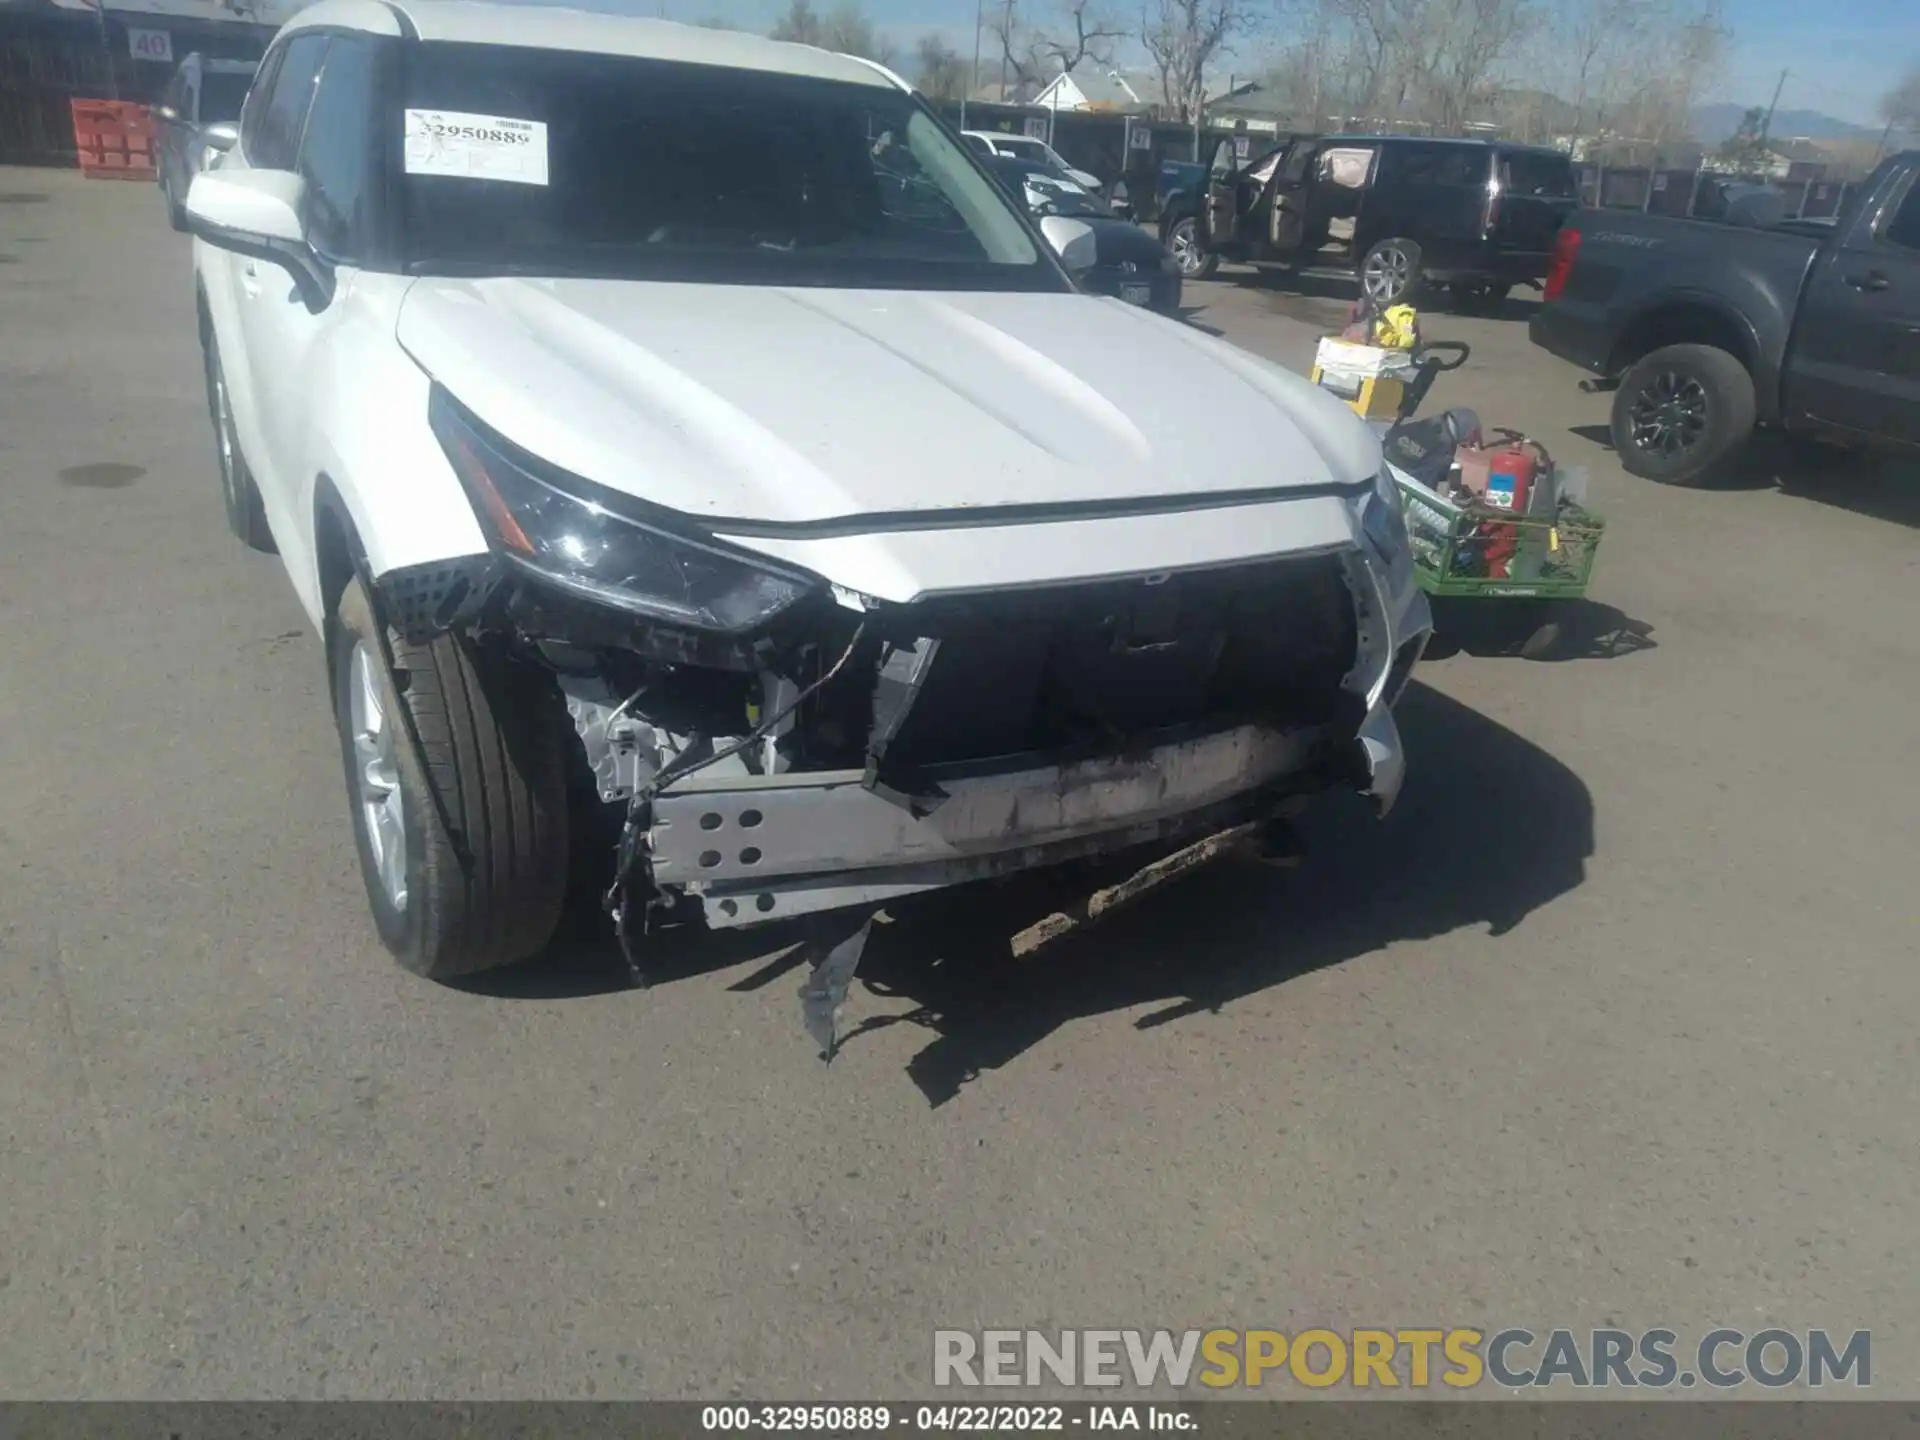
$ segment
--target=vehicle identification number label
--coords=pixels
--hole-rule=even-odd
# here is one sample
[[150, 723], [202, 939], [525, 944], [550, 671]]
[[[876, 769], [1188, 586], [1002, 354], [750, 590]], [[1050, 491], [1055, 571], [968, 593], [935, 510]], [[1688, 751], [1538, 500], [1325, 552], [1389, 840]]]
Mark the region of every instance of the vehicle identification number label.
[[403, 165], [409, 175], [441, 176], [544, 186], [548, 184], [548, 134], [545, 122], [469, 113], [408, 108], [405, 112]]

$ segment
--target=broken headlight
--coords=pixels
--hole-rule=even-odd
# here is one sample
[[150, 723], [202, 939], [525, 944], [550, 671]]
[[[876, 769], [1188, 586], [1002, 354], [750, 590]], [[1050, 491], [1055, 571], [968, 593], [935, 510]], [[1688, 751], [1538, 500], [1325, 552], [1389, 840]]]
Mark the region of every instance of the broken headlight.
[[429, 421], [496, 548], [511, 561], [568, 590], [664, 623], [707, 631], [738, 632], [756, 628], [815, 589], [815, 581], [734, 552], [695, 534], [675, 533], [670, 517], [644, 518], [646, 506], [588, 481], [553, 469], [488, 430], [436, 386], [429, 404]]

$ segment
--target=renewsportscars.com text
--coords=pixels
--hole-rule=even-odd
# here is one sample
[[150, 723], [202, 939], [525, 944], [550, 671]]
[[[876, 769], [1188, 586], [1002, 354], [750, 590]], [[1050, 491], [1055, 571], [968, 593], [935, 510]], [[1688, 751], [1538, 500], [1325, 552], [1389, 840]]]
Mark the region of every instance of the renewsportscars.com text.
[[1495, 1386], [1508, 1388], [1713, 1389], [1847, 1386], [1863, 1389], [1871, 1385], [1871, 1332], [1714, 1329], [1689, 1342], [1670, 1329], [1494, 1330], [1461, 1327], [1376, 1329], [1234, 1330], [937, 1331], [934, 1338], [934, 1382], [941, 1387], [1116, 1387], [1184, 1389], [1193, 1384], [1214, 1389], [1298, 1386], [1319, 1390], [1340, 1386], [1362, 1389]]

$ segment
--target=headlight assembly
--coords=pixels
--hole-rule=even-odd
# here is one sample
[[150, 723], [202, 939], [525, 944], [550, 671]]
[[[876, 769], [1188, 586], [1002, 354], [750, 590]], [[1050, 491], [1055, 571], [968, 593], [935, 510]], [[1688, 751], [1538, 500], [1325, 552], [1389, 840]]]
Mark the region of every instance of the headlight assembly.
[[731, 551], [719, 543], [640, 518], [640, 505], [581, 478], [557, 472], [486, 430], [436, 386], [429, 404], [429, 421], [497, 551], [510, 561], [566, 589], [654, 620], [703, 631], [735, 633], [756, 628], [811, 592], [817, 581]]

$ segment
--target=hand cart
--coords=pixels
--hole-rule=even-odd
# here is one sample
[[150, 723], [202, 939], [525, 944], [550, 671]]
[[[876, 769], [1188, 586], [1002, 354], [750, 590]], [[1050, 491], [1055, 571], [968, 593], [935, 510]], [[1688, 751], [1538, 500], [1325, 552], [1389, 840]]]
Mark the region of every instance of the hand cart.
[[[1465, 343], [1437, 341], [1420, 345], [1414, 353], [1415, 377], [1406, 387], [1395, 420], [1383, 429], [1382, 444], [1400, 490], [1418, 582], [1434, 603], [1437, 654], [1450, 653], [1463, 633], [1484, 621], [1523, 657], [1544, 659], [1560, 647], [1567, 603], [1585, 597], [1606, 525], [1603, 518], [1563, 492], [1568, 473], [1557, 469], [1543, 448], [1514, 430], [1482, 430], [1472, 411], [1452, 410], [1426, 420], [1411, 419], [1439, 375], [1460, 368], [1471, 353]], [[1449, 485], [1459, 447], [1470, 440], [1531, 444], [1543, 459], [1551, 513], [1514, 513], [1454, 489]], [[1498, 610], [1471, 604], [1480, 600], [1498, 602]]]

